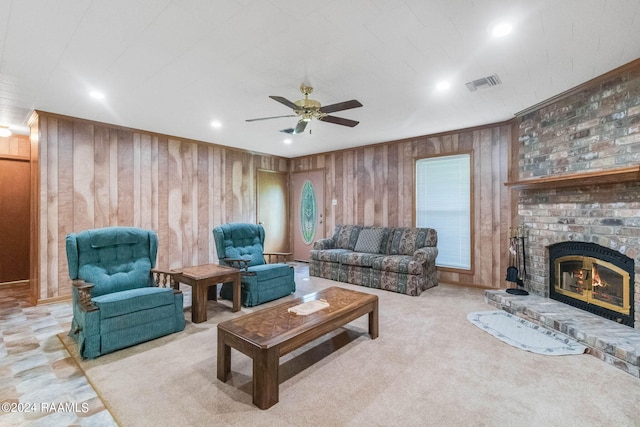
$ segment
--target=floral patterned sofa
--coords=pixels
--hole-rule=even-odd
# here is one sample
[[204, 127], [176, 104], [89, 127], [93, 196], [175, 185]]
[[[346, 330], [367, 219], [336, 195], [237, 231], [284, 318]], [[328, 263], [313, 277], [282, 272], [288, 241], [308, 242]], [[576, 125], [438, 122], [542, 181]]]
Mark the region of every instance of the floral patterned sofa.
[[398, 228], [352, 225], [337, 225], [333, 237], [316, 241], [310, 253], [309, 276], [321, 277], [337, 281], [392, 291], [414, 296], [420, 295], [422, 291], [437, 285], [437, 280], [435, 262], [437, 254], [437, 232], [430, 228]]

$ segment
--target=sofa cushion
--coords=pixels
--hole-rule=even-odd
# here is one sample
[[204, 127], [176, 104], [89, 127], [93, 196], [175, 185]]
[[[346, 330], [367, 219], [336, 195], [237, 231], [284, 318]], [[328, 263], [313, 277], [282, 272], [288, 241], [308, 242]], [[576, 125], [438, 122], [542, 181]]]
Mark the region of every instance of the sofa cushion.
[[364, 228], [360, 231], [354, 250], [355, 252], [380, 253], [380, 245], [382, 241], [384, 229], [379, 227], [372, 227], [370, 228]]
[[310, 258], [314, 260], [330, 262], [338, 263], [340, 255], [347, 253], [351, 253], [352, 251], [345, 249], [328, 249], [324, 250], [310, 250]]
[[153, 308], [165, 305], [174, 305], [174, 295], [173, 288], [146, 287], [107, 294], [92, 298], [92, 302], [100, 309], [100, 318], [104, 319]]
[[367, 267], [371, 267], [374, 259], [383, 256], [379, 254], [358, 252], [347, 252], [340, 255], [339, 260], [340, 264], [347, 265]]
[[436, 246], [437, 240], [435, 230], [428, 228], [398, 228], [394, 230], [388, 250], [390, 255], [411, 255], [419, 248], [427, 246]]
[[358, 237], [359, 233], [363, 226], [355, 225], [343, 225], [336, 227], [336, 231], [333, 237], [335, 244], [335, 248], [343, 249], [354, 250]]
[[406, 255], [395, 255], [391, 256], [379, 256], [373, 259], [372, 260], [372, 268], [376, 270], [406, 274], [419, 275], [423, 273], [423, 265], [415, 260], [414, 260], [412, 256]]

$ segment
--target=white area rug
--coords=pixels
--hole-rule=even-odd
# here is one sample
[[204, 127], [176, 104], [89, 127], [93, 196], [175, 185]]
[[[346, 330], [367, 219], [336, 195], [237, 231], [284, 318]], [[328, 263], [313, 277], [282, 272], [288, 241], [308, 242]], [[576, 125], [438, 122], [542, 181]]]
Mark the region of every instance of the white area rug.
[[583, 354], [587, 347], [570, 338], [518, 317], [501, 310], [492, 311], [474, 312], [468, 314], [467, 318], [472, 323], [502, 341], [515, 347], [538, 354], [553, 355]]

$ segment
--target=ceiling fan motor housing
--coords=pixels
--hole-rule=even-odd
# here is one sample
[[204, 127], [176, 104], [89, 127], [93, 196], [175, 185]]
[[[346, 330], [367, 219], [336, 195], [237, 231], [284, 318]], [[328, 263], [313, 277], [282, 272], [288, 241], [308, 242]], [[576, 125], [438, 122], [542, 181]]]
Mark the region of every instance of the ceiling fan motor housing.
[[318, 101], [311, 99], [305, 98], [294, 102], [299, 108], [294, 110], [295, 114], [301, 116], [303, 120], [310, 120], [314, 117], [319, 118], [325, 115], [319, 111], [321, 105]]

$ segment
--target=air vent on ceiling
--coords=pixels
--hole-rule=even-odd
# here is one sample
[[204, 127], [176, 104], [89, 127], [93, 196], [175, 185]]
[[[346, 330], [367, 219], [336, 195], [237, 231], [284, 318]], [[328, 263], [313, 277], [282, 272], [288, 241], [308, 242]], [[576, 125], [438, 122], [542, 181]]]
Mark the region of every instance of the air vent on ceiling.
[[489, 88], [498, 85], [502, 83], [500, 79], [497, 74], [492, 75], [468, 82], [464, 85], [472, 92], [476, 91], [478, 89]]

